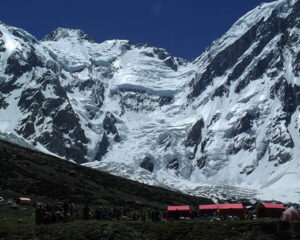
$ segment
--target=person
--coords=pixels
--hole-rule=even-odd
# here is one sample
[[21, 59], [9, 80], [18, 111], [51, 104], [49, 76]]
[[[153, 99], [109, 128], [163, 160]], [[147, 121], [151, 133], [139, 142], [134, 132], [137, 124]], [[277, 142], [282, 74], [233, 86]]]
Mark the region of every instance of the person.
[[158, 210], [156, 210], [155, 215], [155, 221], [160, 221], [160, 211]]
[[101, 218], [101, 210], [99, 206], [98, 205], [95, 211], [95, 218], [98, 220], [102, 219]]
[[146, 215], [143, 210], [142, 212], [141, 210], [141, 220], [144, 224], [146, 220]]
[[175, 220], [179, 220], [179, 216], [180, 218], [178, 209], [176, 209], [175, 214], [175, 218], [174, 216]]
[[68, 222], [69, 218], [69, 203], [65, 201], [63, 204], [63, 210], [64, 222]]
[[152, 210], [151, 213], [151, 219], [153, 223], [155, 220], [155, 210]]
[[166, 212], [164, 210], [163, 214], [163, 218], [166, 219]]
[[121, 210], [120, 209], [116, 209], [116, 220], [120, 220], [121, 216]]
[[75, 206], [73, 202], [71, 200], [69, 203], [70, 220], [72, 223], [74, 220], [74, 216]]
[[53, 206], [50, 213], [51, 219], [51, 223], [56, 223], [57, 221], [57, 217], [55, 212], [55, 208]]
[[51, 218], [50, 213], [46, 212], [44, 216], [43, 217], [43, 224], [45, 224], [46, 225], [51, 223]]
[[36, 207], [35, 211], [35, 215], [36, 225], [40, 225], [42, 222], [42, 218], [43, 218], [42, 214], [42, 210], [41, 205], [37, 204]]
[[86, 204], [83, 209], [83, 219], [85, 220], [89, 220], [90, 210], [87, 204]]

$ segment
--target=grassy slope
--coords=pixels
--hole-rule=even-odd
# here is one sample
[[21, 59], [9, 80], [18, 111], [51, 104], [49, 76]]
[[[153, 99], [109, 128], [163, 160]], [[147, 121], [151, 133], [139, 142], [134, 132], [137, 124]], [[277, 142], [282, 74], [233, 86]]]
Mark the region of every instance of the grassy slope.
[[22, 211], [22, 218], [21, 215], [21, 210], [12, 210], [4, 207], [0, 207], [0, 215], [5, 213], [9, 218], [0, 217], [0, 239], [7, 239], [11, 240], [16, 239], [31, 240], [38, 239], [66, 240], [70, 239], [75, 240], [117, 239], [128, 240], [133, 239], [174, 240], [178, 239], [191, 240], [195, 239], [214, 240], [234, 239], [238, 240], [249, 239], [271, 240], [278, 239], [286, 240], [291, 239], [300, 239], [300, 222], [296, 222], [289, 224], [271, 220], [241, 221], [235, 222], [231, 221], [213, 222], [190, 221], [168, 222], [152, 222], [148, 220], [145, 224], [137, 221], [97, 221], [93, 220], [89, 221], [77, 221], [67, 224], [59, 223], [50, 225], [36, 226], [33, 223], [33, 216], [29, 215], [30, 209], [26, 209]]
[[209, 199], [194, 197], [160, 188], [146, 185], [133, 181], [114, 176], [109, 174], [85, 167], [42, 153], [28, 149], [9, 143], [0, 140], [0, 196], [15, 198], [21, 195], [31, 197], [35, 200], [57, 202], [71, 199], [76, 203], [83, 203], [117, 206], [125, 206], [138, 208], [143, 207], [155, 207], [163, 209], [169, 204], [174, 205], [188, 204], [195, 206], [201, 203], [212, 203]]

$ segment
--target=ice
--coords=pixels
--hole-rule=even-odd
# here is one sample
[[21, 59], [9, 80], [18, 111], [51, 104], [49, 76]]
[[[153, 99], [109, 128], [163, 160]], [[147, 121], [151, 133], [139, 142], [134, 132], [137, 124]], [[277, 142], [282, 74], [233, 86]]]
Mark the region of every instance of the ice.
[[1, 122], [0, 120], [0, 132], [4, 132], [9, 133], [10, 125], [11, 125], [10, 121], [6, 120], [2, 120]]
[[9, 39], [5, 41], [5, 47], [10, 51], [12, 51], [19, 47], [19, 44], [17, 42], [10, 39]]

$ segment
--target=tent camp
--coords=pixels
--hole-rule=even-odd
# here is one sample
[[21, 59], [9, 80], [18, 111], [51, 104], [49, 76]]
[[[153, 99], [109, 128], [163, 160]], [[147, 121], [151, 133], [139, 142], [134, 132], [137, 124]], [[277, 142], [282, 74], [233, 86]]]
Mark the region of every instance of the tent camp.
[[244, 213], [244, 209], [242, 204], [238, 203], [239, 204], [223, 204], [203, 205], [199, 205], [199, 216], [211, 216], [214, 214], [212, 213], [217, 213], [217, 215], [224, 218], [225, 220], [227, 217], [228, 216], [235, 216], [240, 218], [241, 219], [245, 219]]
[[287, 209], [282, 213], [282, 214], [280, 218], [280, 220], [285, 221], [295, 221], [300, 220], [300, 215], [297, 210], [296, 210], [292, 207]]
[[241, 220], [245, 219], [244, 212], [244, 208], [242, 204], [238, 203], [239, 204], [219, 204], [218, 206], [219, 212], [219, 216], [224, 217], [225, 220], [227, 217], [228, 216], [235, 216], [241, 219]]
[[281, 204], [263, 203], [262, 203], [258, 206], [257, 211], [257, 217], [260, 218], [280, 218], [285, 209], [285, 207]]
[[199, 216], [202, 217], [212, 216], [217, 215], [218, 211], [218, 204], [213, 204], [209, 205], [199, 205]]
[[30, 198], [20, 197], [19, 197], [17, 201], [17, 204], [30, 204], [31, 203], [31, 199]]
[[193, 214], [189, 206], [168, 206], [167, 215], [167, 219], [173, 219], [177, 220], [181, 217], [186, 217], [193, 218]]

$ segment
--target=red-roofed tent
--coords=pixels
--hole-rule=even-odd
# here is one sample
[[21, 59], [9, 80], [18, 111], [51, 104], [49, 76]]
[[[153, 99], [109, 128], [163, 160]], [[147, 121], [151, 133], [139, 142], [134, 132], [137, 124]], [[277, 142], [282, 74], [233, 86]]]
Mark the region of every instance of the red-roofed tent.
[[225, 218], [226, 220], [227, 216], [236, 216], [240, 218], [241, 219], [245, 219], [244, 214], [244, 209], [242, 204], [214, 204], [212, 205], [199, 205], [199, 215], [213, 215], [214, 211], [215, 213], [217, 212], [219, 216], [221, 216]]
[[30, 198], [20, 197], [19, 198], [17, 201], [18, 204], [30, 204], [31, 203], [31, 199]]
[[210, 217], [216, 215], [217, 215], [218, 208], [218, 204], [212, 204], [210, 205], [199, 205], [199, 216], [204, 217]]
[[218, 204], [213, 204], [209, 205], [199, 205], [199, 210], [214, 210], [218, 209]]
[[243, 205], [241, 204], [219, 204], [219, 209], [243, 209]]
[[193, 218], [193, 214], [189, 206], [168, 206], [167, 214], [167, 218], [168, 220], [172, 218], [173, 219], [177, 220], [181, 217], [186, 217]]
[[175, 210], [182, 211], [190, 211], [190, 207], [188, 206], [168, 206], [168, 211], [177, 211]]
[[261, 203], [257, 209], [257, 217], [260, 218], [267, 218], [265, 217], [274, 218], [280, 218], [285, 209], [285, 207], [281, 204], [263, 203]]
[[223, 216], [225, 220], [227, 217], [228, 216], [234, 216], [238, 217], [242, 220], [245, 219], [244, 212], [244, 208], [242, 204], [219, 204], [219, 216]]

